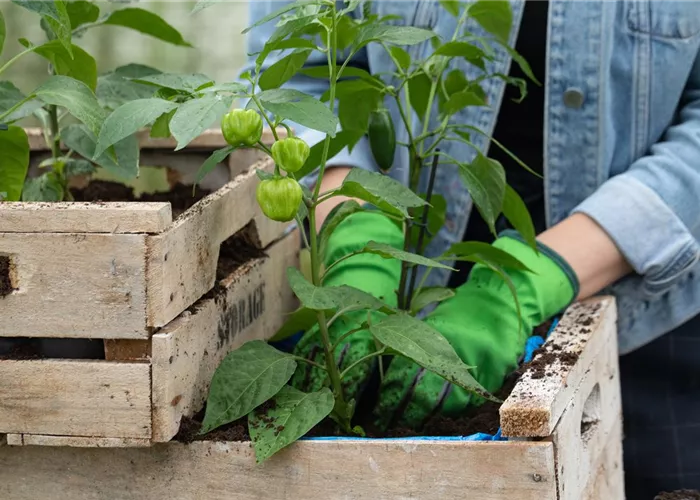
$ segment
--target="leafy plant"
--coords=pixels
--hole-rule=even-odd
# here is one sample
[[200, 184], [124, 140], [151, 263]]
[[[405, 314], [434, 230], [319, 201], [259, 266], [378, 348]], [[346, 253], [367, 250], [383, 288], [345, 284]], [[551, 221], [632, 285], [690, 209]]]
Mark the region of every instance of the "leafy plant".
[[[12, 57], [0, 68], [0, 75], [19, 60], [31, 53], [48, 61], [50, 77], [27, 96], [9, 81], [0, 81], [0, 200], [15, 201], [59, 201], [72, 198], [68, 187], [70, 176], [93, 174], [97, 165], [125, 180], [138, 176], [139, 147], [133, 130], [119, 136], [108, 152], [99, 147], [100, 131], [112, 108], [143, 98], [151, 98], [161, 87], [138, 83], [133, 79], [152, 77], [161, 73], [156, 69], [135, 65], [127, 66], [107, 75], [98, 77], [96, 60], [75, 43], [85, 32], [107, 25], [125, 27], [175, 45], [190, 47], [175, 28], [154, 13], [135, 7], [120, 8], [103, 14], [97, 4], [87, 0], [51, 0], [45, 1], [13, 0], [14, 3], [39, 15], [41, 25], [47, 40], [37, 45], [26, 39], [18, 40], [26, 49]], [[29, 140], [24, 129], [13, 124], [30, 116], [38, 118], [42, 125], [44, 138], [52, 156], [39, 166], [48, 170], [36, 178], [26, 178], [29, 165]], [[173, 93], [157, 100], [163, 112], [175, 110], [179, 97]], [[4, 17], [0, 11], [0, 54], [7, 34]], [[191, 133], [192, 126], [175, 128], [182, 136]], [[62, 149], [62, 144], [68, 148], [67, 152]]]
[[[199, 177], [237, 148], [253, 146], [275, 159], [275, 174], [259, 171], [258, 199], [264, 212], [274, 220], [306, 222], [311, 229], [304, 238], [310, 254], [310, 280], [294, 267], [288, 270], [289, 283], [302, 305], [274, 337], [278, 340], [299, 331], [317, 328], [323, 348], [323, 363], [280, 352], [261, 340], [247, 343], [227, 356], [212, 379], [202, 433], [246, 416], [259, 462], [301, 437], [323, 419], [330, 416], [345, 433], [364, 434], [352, 424], [355, 403], [344, 395], [343, 379], [356, 364], [387, 354], [406, 357], [463, 389], [489, 399], [495, 399], [479, 385], [446, 339], [438, 332], [415, 316], [424, 308], [453, 296], [450, 289], [424, 287], [429, 272], [436, 268], [448, 268], [447, 261], [464, 260], [485, 263], [508, 281], [504, 268], [525, 266], [512, 256], [482, 243], [462, 243], [435, 259], [423, 255], [427, 244], [444, 223], [445, 199], [433, 193], [435, 172], [443, 165], [456, 165], [476, 206], [493, 231], [501, 212], [534, 245], [534, 230], [522, 200], [506, 185], [504, 167], [481, 152], [471, 140], [472, 134], [486, 134], [477, 128], [453, 123], [450, 118], [467, 107], [487, 106], [481, 82], [498, 77], [525, 90], [525, 82], [488, 71], [498, 46], [504, 47], [530, 76], [528, 64], [506, 45], [513, 17], [506, 0], [479, 0], [468, 7], [457, 1], [439, 2], [457, 21], [453, 38], [443, 41], [433, 31], [390, 24], [391, 18], [379, 18], [361, 0], [299, 0], [260, 20], [253, 27], [278, 19], [277, 28], [257, 57], [255, 70], [240, 77], [247, 85], [233, 83], [204, 88], [205, 79], [188, 85], [166, 84], [161, 75], [146, 80], [170, 90], [189, 93], [193, 107], [203, 107], [208, 96], [228, 91], [248, 101], [246, 113], [239, 110], [223, 119], [223, 130], [230, 146], [214, 153], [201, 168]], [[370, 241], [360, 250], [322, 268], [327, 242], [334, 230], [349, 216], [366, 209], [354, 200], [343, 202], [328, 218], [320, 231], [315, 231], [318, 204], [340, 195], [367, 202], [404, 228], [406, 245], [402, 250]], [[323, 286], [327, 271], [341, 261], [363, 252], [402, 262], [401, 285], [398, 290], [398, 308], [351, 286]], [[339, 188], [320, 193], [327, 160], [345, 147], [351, 148], [367, 133], [378, 165], [385, 171], [392, 167], [398, 145], [409, 149], [410, 181], [408, 187], [383, 174], [353, 168]], [[341, 372], [333, 356], [336, 347], [329, 338], [328, 327], [348, 314], [366, 311], [368, 320], [342, 338], [369, 329], [377, 349]], [[99, 152], [169, 108], [162, 106], [136, 120], [133, 113], [121, 112], [127, 104], [106, 120], [99, 137]], [[380, 44], [396, 66], [389, 75], [373, 75], [348, 63], [367, 44]], [[307, 363], [325, 372], [327, 384], [321, 391], [305, 394], [287, 384], [300, 363]], [[327, 81], [329, 91], [320, 99], [282, 86], [297, 73]], [[439, 150], [441, 145], [452, 140], [474, 148], [474, 160], [465, 163]], [[323, 133], [326, 139], [310, 148], [294, 137], [290, 125], [295, 123]], [[398, 109], [409, 138], [406, 144], [398, 144], [386, 101], [392, 101]], [[481, 69], [482, 75], [471, 81], [448, 64], [457, 57]], [[435, 50], [426, 60], [414, 61], [403, 47], [430, 42]], [[257, 112], [266, 122], [276, 139], [272, 148], [261, 142]], [[297, 180], [318, 169], [318, 180], [313, 190], [298, 187]], [[328, 62], [325, 67], [303, 67], [313, 51], [321, 52]], [[490, 36], [476, 36], [465, 29], [469, 18], [479, 23]], [[267, 56], [283, 50], [287, 54], [263, 71]], [[420, 179], [427, 171], [428, 191], [419, 193]], [[283, 126], [292, 138], [280, 139], [276, 131]], [[358, 19], [349, 14], [359, 9], [366, 13]], [[437, 126], [430, 128], [435, 110], [439, 118]], [[151, 103], [140, 103], [133, 108], [150, 109]], [[215, 2], [206, 0], [199, 3], [196, 10]], [[338, 53], [347, 53], [345, 61], [339, 65]], [[414, 133], [414, 122], [421, 122], [421, 129]], [[418, 269], [425, 270], [419, 283]]]

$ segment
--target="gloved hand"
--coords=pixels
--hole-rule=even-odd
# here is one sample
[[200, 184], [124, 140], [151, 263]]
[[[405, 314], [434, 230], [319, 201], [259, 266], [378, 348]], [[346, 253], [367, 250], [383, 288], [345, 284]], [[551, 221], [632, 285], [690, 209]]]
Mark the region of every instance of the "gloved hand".
[[[360, 254], [347, 259], [331, 269], [324, 278], [324, 286], [349, 285], [364, 291], [395, 307], [397, 302], [396, 293], [400, 283], [401, 265], [399, 261], [372, 254]], [[379, 211], [367, 211], [353, 214], [345, 219], [329, 237], [324, 265], [327, 267], [342, 257], [364, 248], [369, 241], [387, 244], [399, 249], [403, 247], [404, 237], [403, 232], [398, 226]], [[364, 356], [376, 350], [376, 346], [372, 336], [368, 330], [362, 330], [351, 335], [339, 345], [335, 352], [337, 363], [341, 371]], [[305, 392], [315, 391], [321, 388], [327, 377], [326, 373], [305, 363], [300, 363], [292, 379], [292, 385]], [[371, 374], [376, 358], [353, 368], [343, 380], [343, 386], [348, 400], [356, 397]], [[323, 349], [317, 325], [302, 336], [293, 353], [323, 364]], [[359, 327], [367, 320], [367, 311], [355, 311], [340, 317], [329, 328], [330, 342], [336, 342], [343, 334]], [[378, 321], [381, 313], [374, 313], [373, 321]]]
[[[550, 249], [539, 243], [539, 254], [521, 240], [517, 233], [508, 231], [495, 242], [494, 246], [511, 254], [525, 264], [532, 272], [510, 269], [506, 270], [516, 289], [522, 316], [519, 322], [516, 303], [505, 281], [489, 267], [479, 264], [474, 266], [466, 283], [456, 290], [456, 295], [441, 304], [424, 320], [445, 336], [460, 357], [467, 365], [475, 367], [472, 372], [478, 382], [492, 393], [500, 388], [506, 376], [515, 369], [524, 349], [526, 341], [535, 327], [550, 318], [570, 304], [578, 294], [578, 280], [569, 265]], [[469, 404], [479, 404], [484, 401], [404, 358], [395, 357], [391, 362], [381, 388], [379, 402], [375, 410], [376, 423], [381, 428], [397, 425], [419, 428], [436, 412], [453, 417], [463, 412]]]

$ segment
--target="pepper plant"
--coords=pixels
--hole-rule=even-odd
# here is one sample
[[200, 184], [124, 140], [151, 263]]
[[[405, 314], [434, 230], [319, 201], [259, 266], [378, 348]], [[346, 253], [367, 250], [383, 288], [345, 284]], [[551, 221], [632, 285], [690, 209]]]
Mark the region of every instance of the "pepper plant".
[[[228, 355], [217, 369], [212, 381], [202, 430], [203, 434], [247, 415], [256, 455], [260, 462], [304, 435], [327, 416], [336, 422], [342, 432], [363, 435], [363, 430], [352, 423], [356, 404], [344, 395], [343, 380], [357, 364], [387, 355], [404, 356], [481, 398], [496, 399], [480, 386], [446, 339], [416, 316], [422, 309], [454, 295], [450, 289], [424, 287], [430, 269], [449, 268], [448, 262], [462, 260], [483, 263], [495, 270], [514, 289], [503, 267], [525, 267], [513, 256], [481, 243], [459, 244], [435, 259], [424, 256], [426, 244], [444, 222], [444, 199], [432, 192], [436, 170], [446, 164], [455, 164], [480, 213], [495, 232], [495, 220], [502, 212], [534, 246], [534, 230], [523, 201], [506, 185], [504, 168], [475, 147], [470, 137], [484, 131], [450, 121], [451, 116], [467, 107], [488, 106], [480, 82], [498, 77], [525, 90], [525, 82], [489, 72], [487, 64], [497, 58], [495, 47], [502, 47], [531, 76], [527, 63], [507, 44], [513, 18], [507, 0], [479, 0], [469, 5], [455, 1], [439, 2], [457, 21], [453, 38], [443, 41], [433, 31], [391, 24], [392, 18], [374, 16], [369, 1], [301, 0], [291, 3], [245, 30], [276, 20], [277, 28], [257, 57], [255, 70], [241, 75], [241, 81], [212, 87], [247, 100], [246, 110], [236, 109], [224, 117], [220, 127], [230, 146], [214, 153], [200, 169], [199, 179], [238, 147], [254, 147], [268, 154], [275, 162], [274, 173], [258, 170], [257, 198], [264, 213], [275, 221], [296, 221], [301, 229], [308, 223], [308, 236], [302, 231], [310, 256], [310, 277], [291, 267], [287, 278], [302, 307], [292, 314], [275, 339], [316, 328], [323, 348], [323, 363], [279, 351], [263, 341], [249, 341]], [[324, 286], [324, 275], [340, 261], [322, 266], [328, 238], [347, 216], [366, 210], [379, 210], [404, 229], [406, 246], [402, 250], [369, 240], [364, 248], [340, 260], [365, 252], [403, 262], [397, 307], [351, 286]], [[366, 134], [377, 163], [385, 173], [392, 167], [398, 146], [409, 148], [410, 180], [408, 187], [381, 173], [353, 168], [339, 188], [321, 193], [321, 184], [328, 159], [344, 148], [352, 148]], [[337, 346], [347, 337], [367, 328], [375, 339], [376, 351], [340, 371], [334, 355]], [[373, 74], [347, 64], [368, 44], [380, 44], [396, 66], [390, 74]], [[309, 364], [326, 374], [326, 387], [307, 394], [288, 384], [299, 364]], [[329, 90], [319, 99], [283, 85], [297, 73], [327, 81]], [[366, 322], [331, 344], [328, 327], [348, 314], [366, 313]], [[475, 159], [463, 162], [439, 151], [445, 141], [461, 141], [475, 148]], [[317, 206], [339, 195], [353, 199], [339, 204], [317, 232]], [[326, 139], [310, 147], [293, 134], [294, 123], [324, 133]], [[482, 69], [482, 76], [470, 82], [462, 72], [450, 69], [450, 60], [461, 58]], [[386, 103], [393, 100], [399, 110], [409, 141], [400, 145]], [[431, 42], [435, 51], [425, 60], [412, 60], [404, 46]], [[324, 67], [303, 67], [313, 51], [322, 53], [327, 63]], [[471, 18], [482, 26], [489, 36], [477, 36], [464, 29]], [[271, 148], [261, 141], [263, 119], [276, 139]], [[316, 170], [319, 176], [312, 190], [297, 181]], [[102, 137], [111, 136], [108, 118], [99, 137], [103, 148], [111, 144]], [[287, 51], [278, 61], [263, 70], [269, 54]], [[419, 192], [421, 178], [429, 177], [427, 192]], [[438, 107], [437, 126], [431, 127], [433, 110]], [[216, 2], [202, 0], [195, 9]], [[423, 125], [414, 131], [414, 117]], [[339, 64], [339, 54], [344, 53], [345, 63]], [[285, 138], [277, 135], [285, 127]]]
[[[68, 183], [71, 176], [93, 174], [97, 165], [126, 180], [138, 177], [139, 145], [133, 133], [124, 137], [108, 151], [93, 158], [102, 124], [111, 110], [133, 100], [151, 97], [156, 91], [151, 81], [162, 78], [158, 69], [132, 64], [98, 77], [96, 60], [76, 43], [87, 31], [106, 26], [122, 26], [177, 46], [191, 47], [178, 31], [155, 13], [137, 7], [121, 7], [102, 14], [97, 3], [86, 0], [12, 0], [16, 4], [37, 14], [46, 39], [37, 45], [23, 37], [19, 41], [25, 49], [12, 57], [0, 69], [0, 80], [5, 71], [25, 57], [38, 56], [47, 60], [50, 76], [29, 95], [25, 95], [10, 81], [0, 81], [0, 201], [59, 201], [71, 199]], [[29, 165], [30, 148], [26, 131], [13, 123], [32, 116], [40, 120], [45, 140], [52, 156], [39, 166], [47, 170], [36, 178], [26, 178]], [[0, 10], [0, 55], [6, 38], [5, 18]], [[168, 98], [176, 101], [184, 96], [172, 94]], [[154, 127], [154, 135], [163, 134], [162, 128]], [[137, 83], [136, 78], [148, 79]], [[62, 149], [62, 142], [69, 150]]]

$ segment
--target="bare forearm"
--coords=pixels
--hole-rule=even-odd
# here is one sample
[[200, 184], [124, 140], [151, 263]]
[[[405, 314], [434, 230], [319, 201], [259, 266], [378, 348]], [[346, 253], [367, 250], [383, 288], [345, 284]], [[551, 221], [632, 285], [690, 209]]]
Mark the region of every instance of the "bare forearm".
[[583, 214], [575, 214], [539, 235], [538, 240], [559, 254], [572, 268], [578, 277], [580, 285], [579, 300], [588, 298], [631, 272], [632, 269], [609, 236], [595, 221]]
[[[320, 192], [326, 192], [338, 188], [350, 171], [350, 167], [334, 167], [326, 170], [322, 180]], [[334, 207], [345, 201], [351, 199], [343, 196], [336, 196], [322, 203], [317, 207], [316, 214], [316, 229], [320, 230], [322, 224]]]

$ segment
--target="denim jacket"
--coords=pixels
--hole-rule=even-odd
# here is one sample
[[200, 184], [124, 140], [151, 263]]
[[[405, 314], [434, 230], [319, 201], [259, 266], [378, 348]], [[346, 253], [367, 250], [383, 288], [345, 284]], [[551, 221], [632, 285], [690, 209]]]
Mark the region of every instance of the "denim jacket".
[[[652, 341], [700, 312], [700, 0], [550, 0], [548, 34], [544, 147], [546, 218], [549, 227], [578, 211], [588, 215], [608, 233], [636, 272], [606, 290], [618, 299], [620, 352], [625, 353]], [[429, 255], [437, 255], [462, 238], [473, 204], [455, 169], [447, 165], [439, 169], [435, 187], [448, 201], [447, 221], [428, 249]], [[439, 6], [437, 0], [375, 0], [372, 4], [377, 14], [401, 16], [397, 23], [432, 29], [444, 39], [452, 36], [457, 20]], [[492, 133], [504, 89], [503, 81], [494, 79], [482, 84], [492, 107], [467, 108], [453, 118], [454, 122], [466, 123]], [[349, 153], [346, 149], [328, 163], [377, 170], [365, 138]], [[352, 64], [365, 67], [374, 73], [385, 72], [393, 67], [382, 47], [372, 44], [354, 58]], [[273, 21], [253, 30], [248, 37], [248, 53], [258, 53], [276, 25]], [[318, 97], [326, 90], [325, 82], [296, 76], [287, 85]], [[250, 3], [251, 23], [281, 6], [285, 1], [256, 0]], [[407, 183], [407, 154], [401, 147], [390, 176]], [[454, 157], [468, 161], [475, 153], [460, 143], [445, 143], [443, 149]], [[515, 45], [525, 0], [511, 0], [515, 24], [509, 40]], [[490, 63], [489, 72], [508, 73], [510, 61], [505, 51], [499, 50], [496, 62]], [[415, 59], [424, 58], [432, 50], [429, 42], [406, 48]], [[480, 70], [456, 59], [452, 64], [474, 79]], [[321, 134], [296, 126], [298, 134], [314, 144], [321, 139]], [[432, 272], [431, 285], [445, 285], [449, 272]], [[308, 60], [310, 65], [326, 64], [322, 54]], [[486, 139], [471, 138], [484, 151], [488, 146]], [[476, 34], [486, 34], [473, 22], [467, 28]], [[406, 141], [406, 131], [398, 129], [399, 140]], [[398, 125], [397, 110], [387, 102]]]

